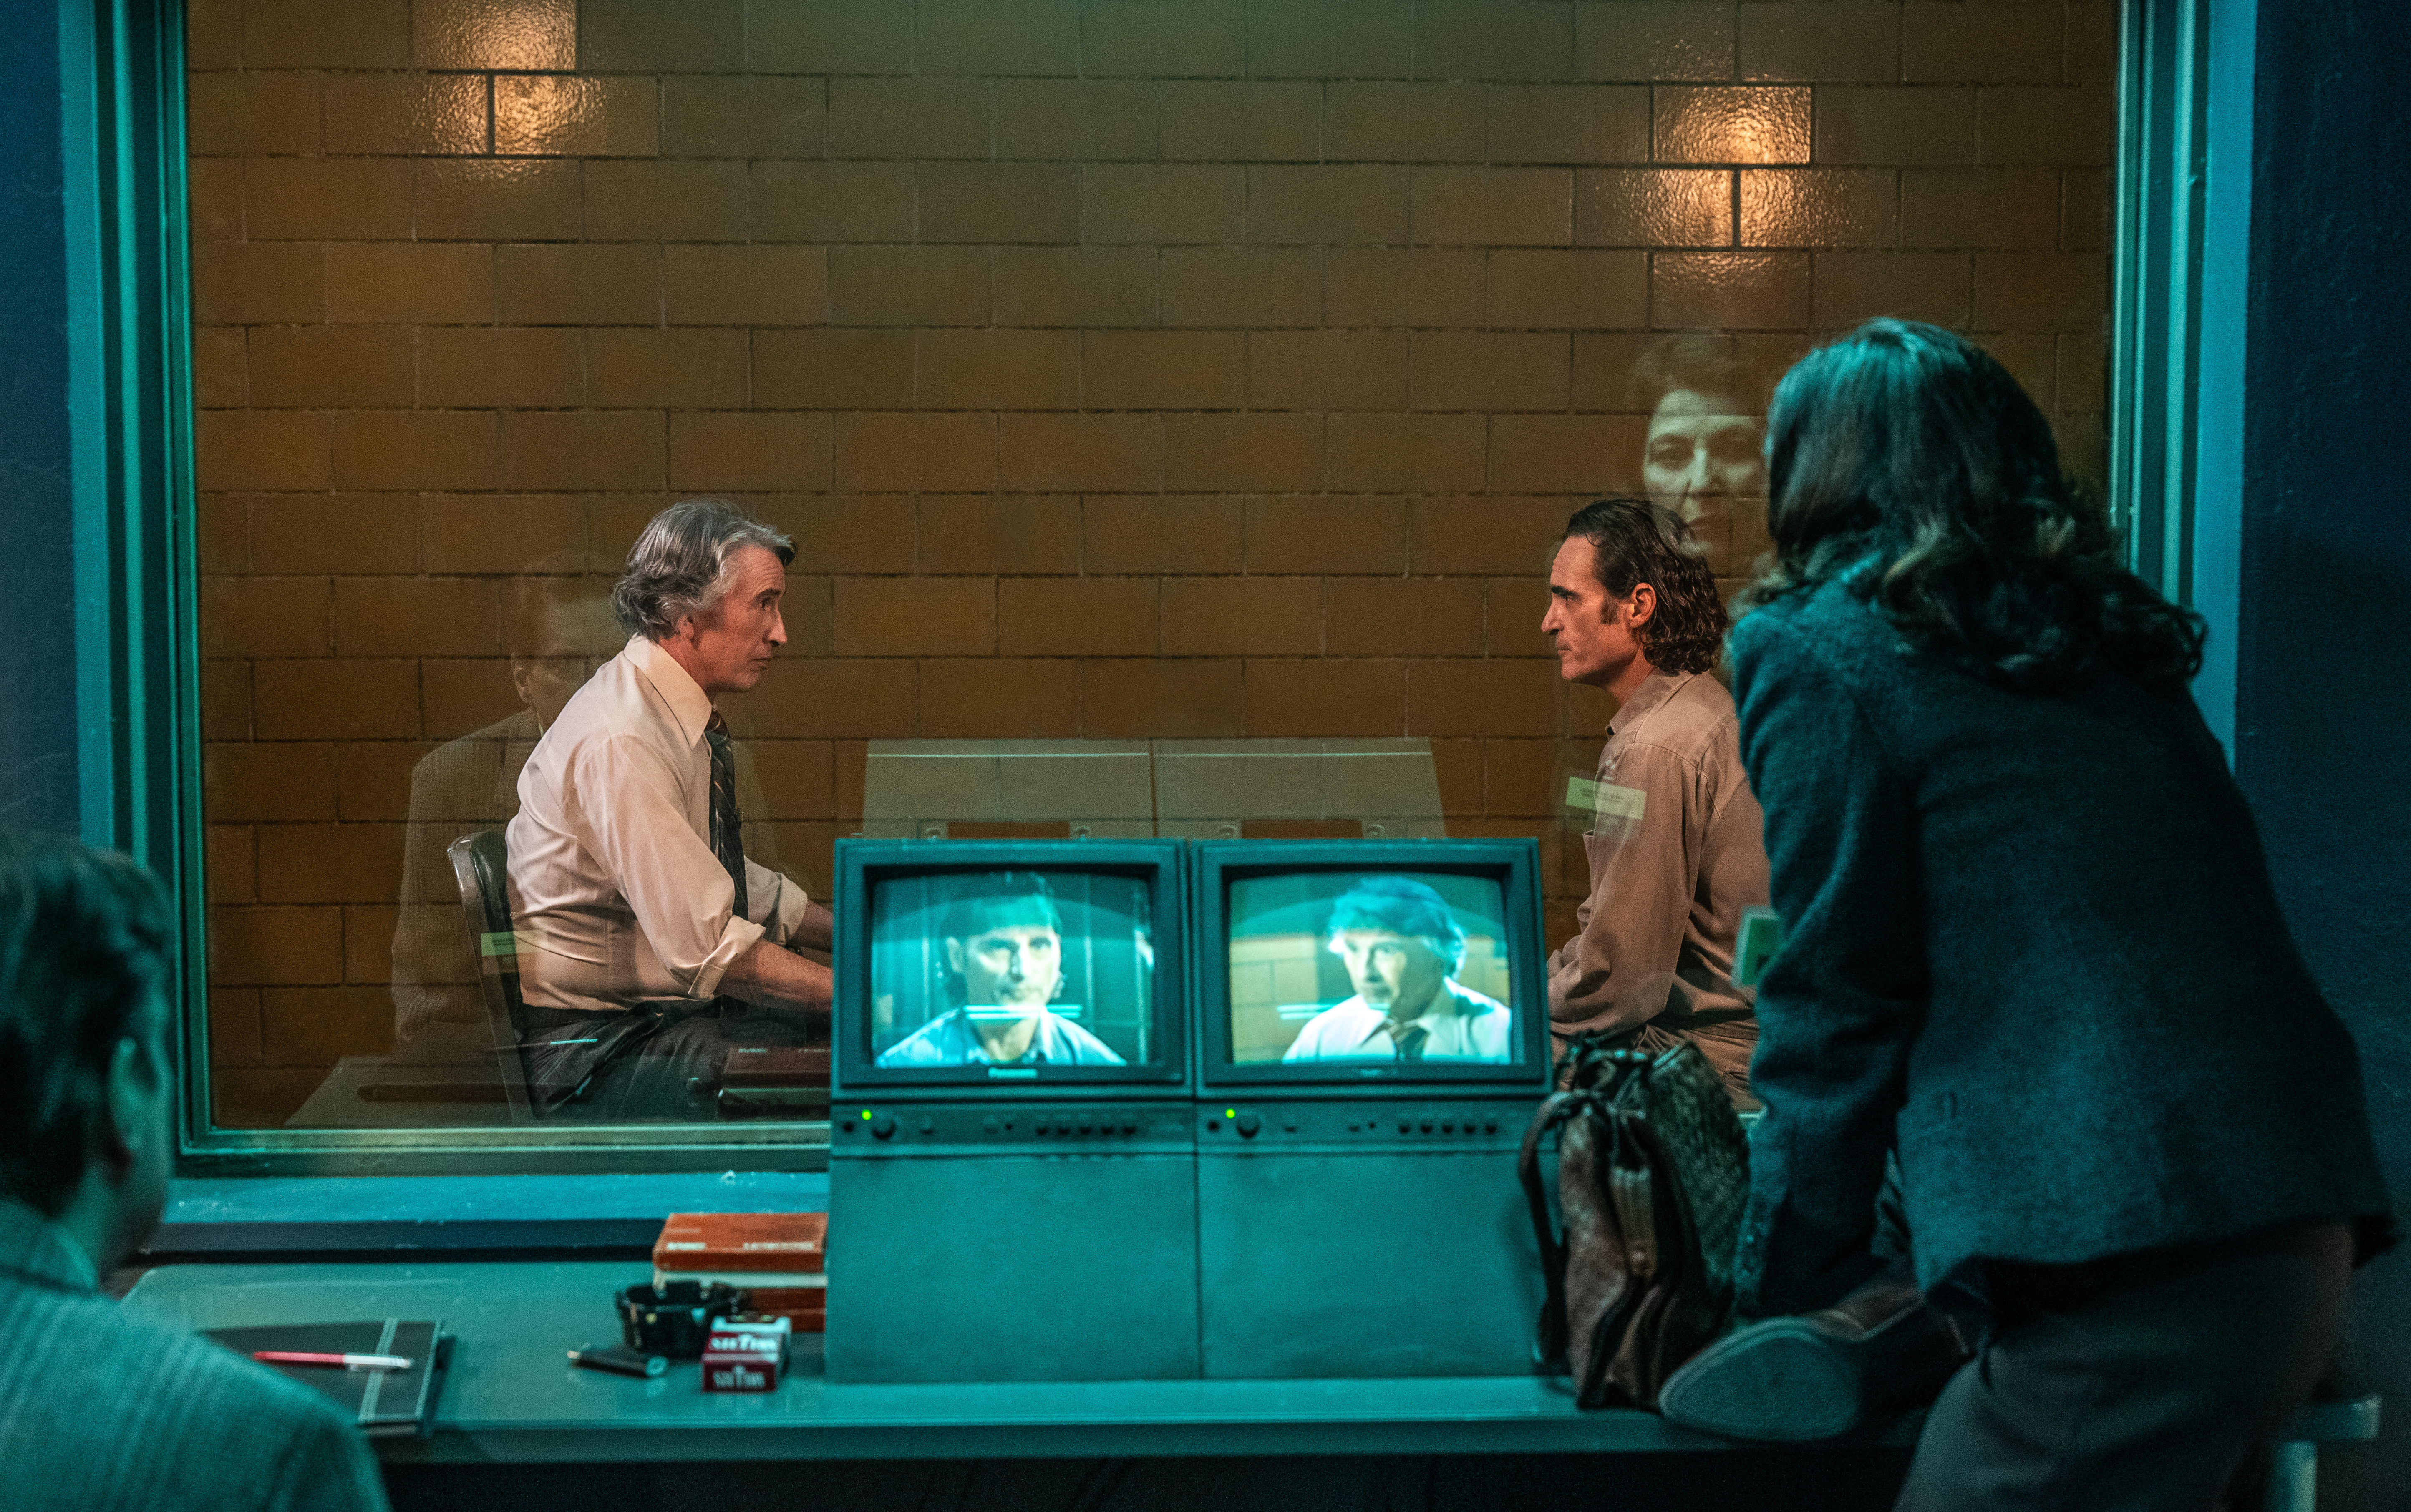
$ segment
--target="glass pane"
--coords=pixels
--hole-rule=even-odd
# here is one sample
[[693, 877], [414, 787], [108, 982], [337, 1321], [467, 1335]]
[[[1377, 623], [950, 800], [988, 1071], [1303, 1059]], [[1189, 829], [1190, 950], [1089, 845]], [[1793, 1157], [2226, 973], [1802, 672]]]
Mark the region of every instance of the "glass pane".
[[[2053, 417], [2073, 472], [2101, 476], [2115, 13], [2108, 6], [1389, 4], [1174, 5], [1045, 0], [1001, 8], [866, 0], [385, 6], [296, 0], [240, 19], [216, 0], [192, 10], [189, 103], [211, 946], [210, 1092], [221, 1127], [504, 1127], [539, 1118], [513, 1098], [512, 933], [464, 906], [449, 846], [509, 821], [519, 771], [563, 700], [624, 642], [604, 602], [645, 521], [678, 498], [730, 497], [796, 538], [782, 655], [754, 693], [726, 696], [747, 855], [820, 896], [840, 835], [1072, 833], [1535, 836], [1542, 846], [1550, 941], [1567, 938], [1589, 877], [1564, 815], [1568, 775], [1590, 772], [1609, 710], [1601, 694], [1561, 684], [1540, 625], [1547, 561], [1571, 508], [1608, 492], [1644, 492], [1688, 516], [1730, 592], [1764, 548], [1761, 421], [1772, 382], [1810, 343], [1887, 313], [1965, 329], [2004, 360]], [[907, 759], [1008, 748], [1016, 760], [947, 779], [990, 785], [943, 800], [897, 783]], [[727, 1112], [811, 1117], [809, 1043]], [[1066, 793], [1045, 751], [1100, 773], [1094, 791]]]

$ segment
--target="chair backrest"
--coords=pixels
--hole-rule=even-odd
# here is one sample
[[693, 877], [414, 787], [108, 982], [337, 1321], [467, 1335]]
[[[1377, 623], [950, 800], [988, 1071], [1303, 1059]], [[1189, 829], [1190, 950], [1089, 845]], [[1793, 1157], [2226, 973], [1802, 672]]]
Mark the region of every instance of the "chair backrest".
[[515, 1124], [534, 1121], [523, 1046], [529, 1039], [519, 989], [516, 938], [509, 912], [506, 850], [504, 831], [489, 830], [465, 835], [447, 847], [476, 959], [500, 1075]]

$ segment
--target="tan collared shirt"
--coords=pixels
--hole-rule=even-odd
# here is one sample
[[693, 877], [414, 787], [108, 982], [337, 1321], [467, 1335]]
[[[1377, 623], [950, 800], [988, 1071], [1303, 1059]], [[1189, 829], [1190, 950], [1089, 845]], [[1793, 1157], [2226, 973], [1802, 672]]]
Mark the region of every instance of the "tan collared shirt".
[[709, 697], [665, 651], [639, 635], [578, 690], [531, 754], [519, 780], [519, 810], [506, 830], [510, 898], [523, 999], [533, 1008], [620, 1010], [647, 1000], [713, 997], [727, 967], [761, 938], [783, 944], [802, 920], [809, 898], [796, 883], [748, 859], [748, 915], [734, 915], [734, 885], [710, 846], [710, 756], [704, 732], [713, 711]]
[[1657, 672], [1615, 715], [1598, 766], [1602, 808], [1585, 838], [1592, 889], [1577, 913], [1580, 934], [1554, 953], [1548, 966], [1552, 1028], [1560, 1038], [1593, 1029], [1624, 1029], [1645, 1024], [1693, 1039], [1728, 1081], [1740, 1084], [1755, 1042], [1754, 993], [1732, 981], [1735, 944], [1743, 909], [1767, 903], [1768, 877], [1760, 807], [1749, 789], [1739, 753], [1735, 705], [1730, 693], [1710, 675]]

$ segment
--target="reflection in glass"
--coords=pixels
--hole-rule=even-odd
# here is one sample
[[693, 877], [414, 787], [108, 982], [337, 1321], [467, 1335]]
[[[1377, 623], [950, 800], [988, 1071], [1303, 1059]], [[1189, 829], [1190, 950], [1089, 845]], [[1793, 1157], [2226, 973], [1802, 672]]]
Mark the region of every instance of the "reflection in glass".
[[1511, 1061], [1514, 1055], [1500, 888], [1495, 880], [1441, 874], [1386, 873], [1365, 876], [1309, 874], [1242, 879], [1231, 883], [1230, 1040], [1234, 1063], [1439, 1060]]
[[412, 771], [401, 897], [392, 949], [392, 985], [397, 1049], [447, 1043], [482, 1049], [487, 1018], [470, 939], [446, 847], [463, 835], [504, 827], [518, 811], [518, 780], [534, 744], [598, 663], [615, 654], [622, 639], [601, 584], [575, 578], [526, 575], [506, 585], [504, 625], [512, 687], [522, 707], [504, 720], [443, 745], [421, 759]]
[[1652, 501], [1684, 519], [1721, 565], [1730, 560], [1735, 516], [1763, 512], [1765, 478], [1762, 447], [1765, 399], [1762, 380], [1744, 371], [1727, 339], [1689, 333], [1666, 340], [1648, 350], [1634, 368], [1635, 406], [1647, 405], [1650, 415], [1642, 461], [1643, 487]]
[[1052, 878], [1034, 871], [1001, 871], [949, 878], [907, 878], [881, 884], [872, 897], [871, 951], [872, 1041], [877, 1067], [892, 1069], [969, 1066], [1118, 1066], [1148, 1059], [1148, 994], [1154, 961], [1146, 882], [1128, 878], [1077, 874]]

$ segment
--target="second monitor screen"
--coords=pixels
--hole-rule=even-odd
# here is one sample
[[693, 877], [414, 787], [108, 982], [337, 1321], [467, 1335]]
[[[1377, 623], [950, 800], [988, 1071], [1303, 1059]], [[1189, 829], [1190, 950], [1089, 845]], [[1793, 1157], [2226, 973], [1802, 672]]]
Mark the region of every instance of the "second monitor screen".
[[1148, 882], [1132, 877], [1080, 872], [1016, 870], [899, 878], [878, 883], [871, 898], [870, 1051], [878, 1069], [1143, 1066], [1162, 1060], [1151, 1007], [1155, 962]]
[[1298, 873], [1235, 879], [1229, 883], [1229, 993], [1232, 1059], [1236, 1064], [1439, 1060], [1504, 1063], [1517, 1058], [1501, 887], [1492, 879], [1440, 873]]

